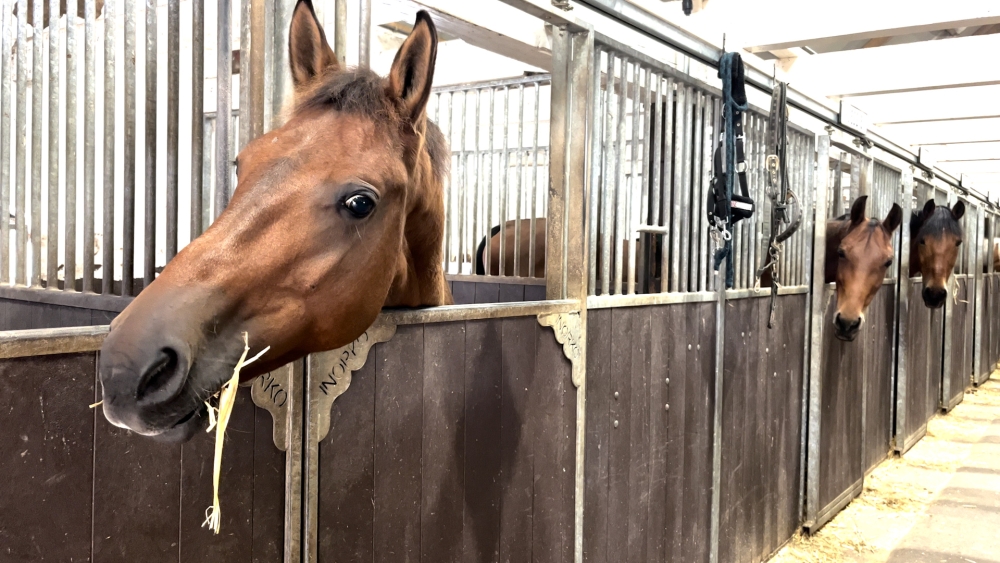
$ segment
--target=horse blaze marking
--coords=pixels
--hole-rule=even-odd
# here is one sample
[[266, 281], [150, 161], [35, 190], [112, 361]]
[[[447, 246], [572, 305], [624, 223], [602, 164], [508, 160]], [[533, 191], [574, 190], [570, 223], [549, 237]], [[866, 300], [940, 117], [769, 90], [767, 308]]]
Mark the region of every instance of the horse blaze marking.
[[260, 377], [262, 387], [273, 403], [278, 407], [283, 407], [287, 401], [288, 394], [270, 372]]

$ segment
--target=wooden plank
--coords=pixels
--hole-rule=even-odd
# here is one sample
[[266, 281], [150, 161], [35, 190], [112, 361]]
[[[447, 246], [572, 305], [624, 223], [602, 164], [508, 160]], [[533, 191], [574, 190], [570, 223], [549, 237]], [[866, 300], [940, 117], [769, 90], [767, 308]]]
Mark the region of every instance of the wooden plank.
[[520, 284], [499, 284], [499, 291], [498, 302], [502, 303], [515, 302], [521, 302], [525, 301], [524, 297], [525, 291], [525, 286]]
[[684, 467], [685, 473], [684, 504], [690, 516], [684, 520], [683, 561], [707, 561], [709, 556], [710, 494], [712, 479], [711, 461], [714, 375], [715, 303], [698, 303], [687, 320], [687, 331], [694, 353], [687, 356], [689, 379], [686, 384], [684, 407], [685, 415], [685, 452]]
[[[576, 390], [572, 383], [572, 368], [552, 330], [538, 325], [536, 318], [530, 318], [536, 343], [534, 389], [529, 398], [529, 411], [525, 414], [537, 424], [537, 430], [530, 435], [534, 442], [532, 448], [534, 456], [533, 471], [532, 561], [539, 563], [569, 563], [573, 562], [574, 544]], [[515, 323], [516, 319], [504, 319], [505, 325]], [[505, 338], [505, 348], [510, 342]]]
[[[94, 563], [143, 561], [154, 563], [178, 560], [178, 532], [180, 525], [181, 446], [157, 442], [113, 426], [102, 417], [97, 418], [94, 445], [94, 486], [93, 559]], [[204, 508], [212, 503], [209, 495], [200, 503], [200, 512], [190, 515], [199, 525], [204, 518]]]
[[[539, 430], [538, 421], [531, 409], [532, 397], [536, 392], [536, 370], [537, 341], [534, 334], [537, 321], [532, 318], [517, 318], [488, 322], [488, 344], [483, 346], [494, 358], [496, 349], [502, 347], [502, 380], [501, 429], [499, 441], [488, 442], [490, 447], [500, 443], [502, 454], [501, 463], [499, 521], [499, 561], [530, 561], [535, 538], [534, 514], [533, 509], [534, 465], [536, 456], [534, 436]], [[499, 364], [485, 359], [487, 363]]]
[[[608, 451], [611, 428], [611, 359], [613, 351], [612, 342], [612, 315], [615, 309], [600, 309], [588, 312], [587, 327], [587, 389], [584, 516], [584, 535], [583, 539], [584, 559], [585, 563], [607, 563], [616, 559], [608, 552]], [[651, 516], [654, 509], [663, 510], [667, 508], [665, 495], [656, 495], [651, 491]], [[653, 455], [651, 472], [656, 473], [656, 463], [661, 463], [660, 471], [665, 472], [665, 447], [662, 457]], [[655, 328], [653, 335], [654, 348], [665, 345], [666, 339], [657, 342]], [[662, 543], [662, 527], [655, 528], [651, 517], [650, 530], [661, 530], [659, 536]], [[654, 370], [658, 360], [654, 357]], [[654, 311], [663, 311], [661, 307]], [[662, 561], [651, 558], [650, 561]]]
[[751, 299], [751, 310], [755, 320], [753, 341], [757, 352], [748, 367], [748, 418], [743, 425], [749, 433], [747, 455], [749, 486], [744, 493], [748, 503], [750, 522], [750, 548], [748, 554], [750, 562], [758, 559], [763, 549], [764, 521], [763, 493], [764, 471], [763, 465], [766, 459], [766, 443], [770, 437], [765, 437], [765, 427], [766, 385], [770, 377], [769, 367], [773, 367], [773, 358], [775, 351], [769, 341], [770, 334], [767, 328], [767, 310], [761, 307], [767, 305], [767, 299]]
[[253, 495], [252, 518], [252, 563], [267, 563], [283, 560], [285, 525], [284, 521], [285, 485], [285, 454], [274, 445], [271, 415], [266, 410], [254, 407]]
[[629, 476], [632, 442], [630, 438], [632, 409], [631, 390], [632, 356], [630, 351], [634, 343], [632, 338], [633, 330], [634, 309], [630, 308], [615, 309], [612, 315], [611, 406], [612, 429], [609, 444], [609, 495], [608, 518], [608, 554], [628, 557], [629, 523], [630, 510], [629, 501]]
[[453, 281], [453, 297], [455, 305], [468, 305], [476, 303], [476, 283], [472, 282]]
[[493, 283], [483, 283], [476, 283], [475, 296], [475, 303], [480, 304], [486, 304], [497, 303], [499, 299], [499, 284]]
[[0, 393], [5, 399], [0, 415], [0, 464], [4, 477], [0, 482], [0, 496], [4, 508], [0, 510], [0, 559], [8, 561], [28, 561], [53, 562], [90, 560], [91, 551], [91, 522], [93, 467], [92, 447], [96, 412], [87, 409], [95, 394], [95, 352], [0, 360]]
[[421, 482], [423, 355], [423, 325], [400, 326], [392, 340], [379, 346], [377, 350], [375, 406], [375, 478], [374, 537], [375, 563], [418, 560], [420, 553], [420, 528]]
[[665, 560], [670, 561], [683, 561], [683, 551], [684, 523], [689, 511], [684, 501], [684, 493], [686, 481], [685, 464], [686, 419], [684, 406], [687, 401], [688, 373], [687, 368], [688, 316], [697, 312], [694, 304], [668, 305], [669, 317], [669, 348], [671, 361], [669, 367], [668, 404], [672, 405], [668, 413], [667, 460], [667, 509], [665, 521], [666, 539]]
[[749, 299], [731, 301], [725, 325], [724, 373], [722, 421], [722, 447], [720, 493], [720, 530], [719, 561], [740, 561], [740, 553], [746, 553], [743, 538], [743, 518], [742, 485], [739, 481], [742, 475], [742, 461], [745, 455], [743, 434], [744, 422], [745, 388], [748, 375], [746, 370], [750, 349], [747, 333], [751, 317], [749, 313]]
[[[668, 378], [670, 374], [670, 305], [649, 307], [650, 315], [649, 393], [650, 403], [649, 452], [649, 501], [648, 505], [646, 562], [651, 563], [666, 563], [665, 549], [668, 540], [666, 526], [667, 512], [673, 509], [668, 503], [667, 488], [668, 462], [669, 416]], [[595, 378], [588, 377], [588, 415], [590, 406], [592, 386]], [[593, 317], [588, 317], [588, 323]], [[590, 364], [588, 359], [588, 373]]]
[[424, 325], [424, 376], [423, 399], [424, 408], [422, 465], [421, 538], [420, 545], [421, 561], [461, 561], [463, 549], [464, 504], [465, 496], [465, 381], [465, 322]]
[[545, 286], [533, 285], [526, 285], [524, 288], [525, 295], [524, 296], [524, 301], [528, 302], [535, 301], [542, 301], [546, 299], [545, 290]]
[[379, 344], [369, 352], [368, 360], [362, 368], [353, 374], [350, 388], [336, 400], [331, 410], [330, 434], [319, 444], [318, 516], [317, 553], [319, 561], [341, 558], [351, 561], [374, 561], [375, 481], [375, 438], [376, 394], [378, 355], [384, 344]]
[[180, 536], [178, 553], [180, 561], [212, 563], [220, 561], [249, 562], [252, 558], [253, 523], [255, 426], [256, 408], [251, 399], [249, 389], [239, 389], [227, 432], [220, 478], [220, 495], [221, 519], [220, 532], [217, 536], [202, 526], [206, 508], [212, 505], [213, 491], [212, 483], [215, 445], [215, 433], [200, 433], [181, 446], [180, 471]]
[[[517, 454], [518, 436], [502, 434], [502, 406], [507, 390], [502, 371], [504, 360], [502, 322], [497, 320], [466, 322], [464, 377], [466, 409], [466, 428], [465, 443], [466, 467], [465, 472], [464, 561], [468, 563], [495, 560], [499, 558], [503, 528], [500, 514], [504, 480], [510, 472], [500, 473]], [[534, 356], [532, 350], [526, 354]]]
[[628, 486], [628, 503], [629, 507], [627, 545], [627, 553], [629, 561], [646, 561], [648, 536], [647, 522], [649, 509], [650, 418], [652, 411], [649, 388], [650, 362], [650, 341], [651, 337], [650, 312], [648, 308], [633, 308], [632, 315], [631, 345], [620, 349], [622, 353], [631, 353], [631, 377], [622, 384], [630, 387], [628, 395], [630, 400], [629, 427], [630, 452]]

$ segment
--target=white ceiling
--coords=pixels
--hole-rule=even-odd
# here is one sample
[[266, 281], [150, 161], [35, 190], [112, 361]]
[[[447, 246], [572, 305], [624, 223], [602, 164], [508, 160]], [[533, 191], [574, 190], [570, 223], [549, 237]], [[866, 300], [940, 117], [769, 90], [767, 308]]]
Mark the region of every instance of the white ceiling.
[[930, 147], [940, 167], [957, 177], [967, 173], [977, 190], [990, 194], [992, 200], [1000, 195], [1000, 65], [995, 58], [1000, 51], [1000, 1], [996, 0], [785, 0], [709, 0], [697, 13], [685, 17], [679, 0], [629, 0], [635, 4], [719, 46], [724, 33], [728, 50], [738, 46], [764, 59], [774, 59], [781, 78], [804, 92], [845, 100], [866, 112], [888, 138], [902, 144]]

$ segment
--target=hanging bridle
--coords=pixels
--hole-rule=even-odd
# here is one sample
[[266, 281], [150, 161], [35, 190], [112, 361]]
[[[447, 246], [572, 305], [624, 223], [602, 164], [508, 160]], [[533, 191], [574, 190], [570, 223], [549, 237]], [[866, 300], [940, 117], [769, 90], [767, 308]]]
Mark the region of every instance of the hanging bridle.
[[[801, 224], [801, 208], [792, 221], [789, 211], [796, 198], [789, 185], [787, 163], [788, 112], [787, 103], [787, 84], [778, 81], [773, 89], [769, 119], [769, 131], [767, 165], [768, 197], [771, 201], [771, 214], [767, 252], [763, 255], [764, 263], [756, 272], [756, 282], [758, 286], [764, 273], [770, 271], [771, 287], [768, 328], [773, 328], [775, 304], [780, 282], [780, 256], [783, 243], [794, 234]], [[782, 225], [788, 225], [785, 229], [779, 232]]]

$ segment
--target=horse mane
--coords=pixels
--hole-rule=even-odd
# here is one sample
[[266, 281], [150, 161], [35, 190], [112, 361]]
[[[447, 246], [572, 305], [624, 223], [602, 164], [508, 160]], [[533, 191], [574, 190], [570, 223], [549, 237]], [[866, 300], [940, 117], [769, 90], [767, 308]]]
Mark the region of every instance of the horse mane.
[[925, 217], [922, 212], [914, 212], [911, 217], [910, 228], [912, 240], [916, 240], [916, 235], [926, 229], [933, 233], [939, 232], [951, 234], [959, 238], [963, 237], [963, 230], [959, 221], [955, 219], [950, 208], [942, 206], [937, 206], [929, 217]]
[[[318, 83], [308, 91], [296, 105], [294, 109], [295, 114], [315, 110], [331, 110], [371, 118], [377, 123], [385, 122], [389, 125], [399, 125], [401, 117], [386, 92], [385, 79], [368, 68], [351, 68], [346, 70], [328, 71], [323, 75]], [[448, 173], [450, 158], [447, 142], [439, 127], [427, 118], [424, 145], [430, 157], [436, 181], [443, 182]]]

